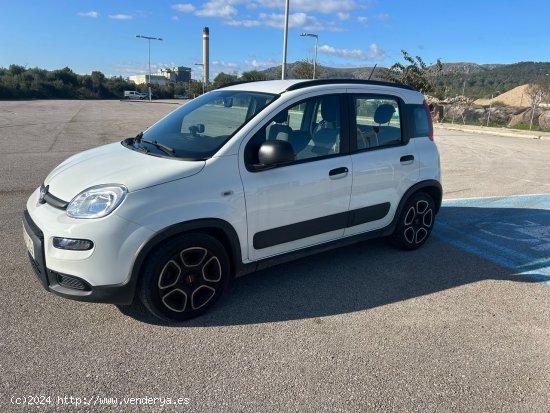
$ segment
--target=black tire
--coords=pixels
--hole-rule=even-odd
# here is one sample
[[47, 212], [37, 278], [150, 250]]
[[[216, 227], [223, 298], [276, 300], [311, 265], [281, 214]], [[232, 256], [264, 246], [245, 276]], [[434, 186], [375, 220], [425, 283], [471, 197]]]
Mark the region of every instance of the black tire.
[[435, 220], [435, 205], [431, 196], [424, 192], [417, 192], [410, 197], [406, 202], [398, 220], [396, 228], [390, 238], [391, 242], [396, 246], [405, 250], [415, 250], [424, 244], [430, 236]]
[[226, 289], [230, 279], [230, 265], [226, 250], [221, 243], [209, 235], [200, 233], [189, 233], [169, 239], [154, 250], [147, 260], [141, 271], [138, 289], [138, 294], [142, 303], [152, 314], [161, 319], [171, 321], [183, 321], [199, 316], [212, 307]]

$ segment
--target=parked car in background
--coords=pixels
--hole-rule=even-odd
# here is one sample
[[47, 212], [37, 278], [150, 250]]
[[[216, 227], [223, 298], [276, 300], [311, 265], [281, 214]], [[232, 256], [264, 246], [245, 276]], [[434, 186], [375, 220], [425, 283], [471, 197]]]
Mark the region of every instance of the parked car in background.
[[124, 99], [134, 99], [141, 100], [145, 99], [144, 94], [136, 91], [124, 91]]

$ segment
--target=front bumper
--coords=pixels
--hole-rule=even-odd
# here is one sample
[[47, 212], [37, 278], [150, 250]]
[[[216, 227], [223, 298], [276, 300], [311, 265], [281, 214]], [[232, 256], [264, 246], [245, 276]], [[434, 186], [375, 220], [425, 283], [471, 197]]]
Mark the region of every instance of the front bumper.
[[38, 279], [43, 287], [47, 290], [63, 297], [75, 300], [89, 302], [107, 303], [123, 305], [132, 303], [136, 285], [135, 280], [130, 279], [124, 283], [112, 285], [93, 286], [83, 279], [73, 275], [55, 271], [47, 267], [47, 262], [45, 254], [45, 240], [43, 232], [32, 219], [27, 210], [25, 210], [23, 216], [23, 229], [29, 237], [26, 239], [31, 241], [27, 243], [29, 261]]

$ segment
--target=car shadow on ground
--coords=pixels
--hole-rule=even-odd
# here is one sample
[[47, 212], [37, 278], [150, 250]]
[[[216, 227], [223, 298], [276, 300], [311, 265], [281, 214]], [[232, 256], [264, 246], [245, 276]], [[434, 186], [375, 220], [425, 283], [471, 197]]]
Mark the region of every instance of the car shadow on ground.
[[550, 247], [550, 211], [540, 209], [500, 208], [445, 207], [441, 210], [432, 238], [419, 250], [408, 252], [397, 250], [382, 240], [364, 242], [304, 258], [236, 279], [221, 301], [205, 315], [181, 324], [163, 323], [148, 314], [142, 306], [119, 307], [124, 314], [146, 323], [185, 327], [224, 326], [276, 322], [336, 315], [361, 311], [485, 280], [496, 280], [520, 282], [548, 282], [550, 262], [545, 246]]

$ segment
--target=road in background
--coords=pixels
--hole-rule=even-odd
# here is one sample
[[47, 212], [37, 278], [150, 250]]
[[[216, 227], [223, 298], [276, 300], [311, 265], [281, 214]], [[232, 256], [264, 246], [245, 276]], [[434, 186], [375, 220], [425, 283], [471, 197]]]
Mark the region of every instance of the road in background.
[[550, 194], [550, 140], [519, 138], [481, 134], [470, 132], [436, 129], [435, 139], [440, 150], [444, 192], [444, 198], [484, 197], [491, 196], [506, 196], [524, 194]]
[[[483, 249], [483, 242], [497, 243], [491, 253], [499, 253], [501, 245], [520, 254], [512, 240], [499, 245], [497, 237], [515, 234], [506, 224], [507, 217], [523, 205], [516, 203], [480, 211], [477, 207], [491, 208], [489, 201], [451, 200], [455, 198], [550, 193], [550, 141], [519, 139], [438, 130], [435, 137], [441, 152], [446, 203], [435, 235], [421, 250], [405, 254], [377, 240], [306, 258], [238, 279], [221, 303], [207, 315], [181, 326], [156, 324], [143, 310], [74, 302], [44, 292], [27, 263], [20, 218], [27, 198], [56, 164], [76, 152], [134, 135], [177, 106], [159, 103], [103, 101], [33, 101], [29, 102], [0, 102], [0, 226], [2, 230], [0, 278], [0, 410], [19, 413], [30, 409], [11, 404], [12, 396], [50, 395], [55, 403], [57, 397], [138, 397], [189, 398], [189, 405], [164, 407], [164, 411], [207, 412], [360, 411], [548, 412], [550, 380], [550, 287], [471, 249]], [[159, 404], [146, 406], [86, 407], [35, 407], [34, 411], [163, 411]], [[549, 220], [543, 197], [532, 220], [541, 228]], [[540, 248], [545, 234], [531, 231]], [[497, 221], [497, 228], [478, 225]], [[529, 269], [543, 268], [535, 262]]]

